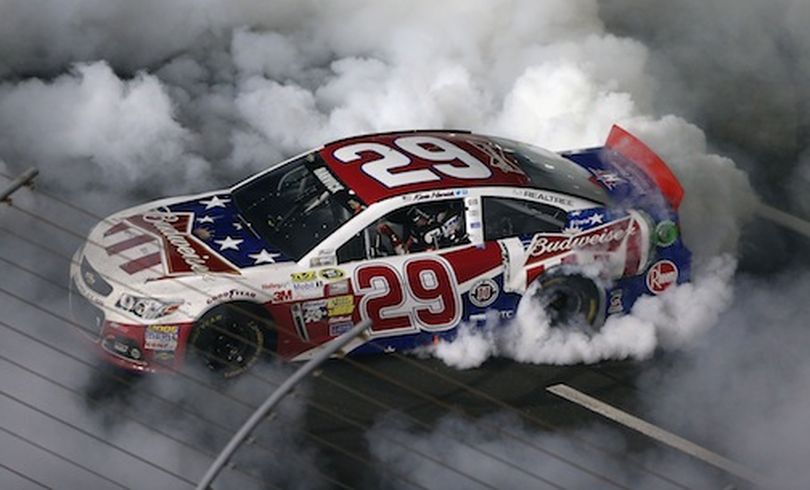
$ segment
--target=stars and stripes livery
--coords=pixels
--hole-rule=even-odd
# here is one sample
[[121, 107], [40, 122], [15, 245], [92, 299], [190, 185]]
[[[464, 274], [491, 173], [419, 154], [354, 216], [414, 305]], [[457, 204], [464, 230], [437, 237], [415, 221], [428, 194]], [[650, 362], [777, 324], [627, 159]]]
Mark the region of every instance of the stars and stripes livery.
[[227, 194], [220, 194], [186, 201], [156, 209], [148, 209], [139, 213], [125, 214], [108, 220], [108, 225], [99, 238], [110, 261], [117, 262], [120, 269], [133, 276], [147, 274], [154, 278], [201, 273], [220, 273], [239, 274], [241, 269], [291, 260], [280, 251], [251, 233], [247, 224], [242, 221]]
[[[106, 360], [124, 368], [142, 371], [174, 370], [182, 366], [189, 354], [200, 350], [207, 365], [235, 373], [251, 367], [264, 347], [287, 359], [302, 360], [361, 320], [372, 321], [367, 338], [348, 345], [350, 355], [407, 350], [442, 338], [453, 339], [460, 324], [482, 324], [495, 318], [508, 322], [531, 287], [571, 296], [572, 301], [549, 302], [563, 314], [567, 307], [597, 329], [607, 316], [627, 312], [642, 294], [665, 294], [674, 285], [689, 280], [690, 253], [680, 238], [677, 211], [684, 193], [675, 177], [655, 153], [627, 132], [615, 126], [604, 147], [555, 154], [523, 143], [457, 131], [414, 131], [366, 135], [337, 141], [274, 166], [226, 190], [160, 200], [114, 213], [94, 227], [74, 258], [71, 273], [75, 304], [84, 303], [91, 337]], [[229, 371], [210, 359], [223, 354], [239, 369]], [[244, 307], [265, 320], [268, 330], [238, 312]]]

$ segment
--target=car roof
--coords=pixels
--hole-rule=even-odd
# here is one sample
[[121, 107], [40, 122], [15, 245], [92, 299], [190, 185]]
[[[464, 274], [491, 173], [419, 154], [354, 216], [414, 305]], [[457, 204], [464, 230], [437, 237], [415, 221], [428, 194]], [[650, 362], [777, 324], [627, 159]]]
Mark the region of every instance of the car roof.
[[603, 190], [590, 179], [590, 174], [573, 162], [555, 153], [506, 139], [475, 134], [465, 131], [423, 130], [370, 134], [339, 140], [326, 145], [317, 152], [334, 175], [367, 204], [409, 193], [447, 189], [493, 186], [546, 189], [575, 195], [603, 203], [608, 200]]

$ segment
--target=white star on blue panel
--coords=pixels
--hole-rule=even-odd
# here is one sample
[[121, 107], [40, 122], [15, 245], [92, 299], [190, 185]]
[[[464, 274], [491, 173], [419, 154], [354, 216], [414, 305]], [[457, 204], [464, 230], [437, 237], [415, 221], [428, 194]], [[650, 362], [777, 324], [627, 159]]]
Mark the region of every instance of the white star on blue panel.
[[271, 253], [263, 249], [259, 253], [255, 254], [250, 254], [247, 256], [254, 260], [254, 265], [265, 263], [269, 263], [271, 264], [275, 263], [275, 259], [281, 255], [280, 253]]
[[220, 251], [230, 249], [238, 251], [238, 246], [245, 240], [241, 239], [234, 239], [229, 236], [222, 240], [214, 240], [214, 242], [220, 245]]
[[200, 204], [204, 204], [206, 210], [216, 207], [220, 207], [225, 208], [225, 205], [230, 202], [230, 199], [223, 199], [218, 196], [214, 196], [209, 200], [199, 200]]

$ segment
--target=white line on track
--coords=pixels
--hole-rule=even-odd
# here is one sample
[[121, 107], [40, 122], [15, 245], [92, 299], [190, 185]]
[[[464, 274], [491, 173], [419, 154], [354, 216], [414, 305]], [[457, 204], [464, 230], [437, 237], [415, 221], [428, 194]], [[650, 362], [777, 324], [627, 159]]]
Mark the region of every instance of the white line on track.
[[756, 209], [756, 213], [761, 217], [789, 229], [804, 235], [810, 237], [810, 222], [806, 221], [803, 219], [792, 215], [773, 207], [763, 203], [759, 203]]
[[645, 421], [564, 384], [558, 384], [546, 387], [547, 391], [645, 435], [684, 453], [699, 459], [711, 465], [759, 486], [765, 486], [764, 479], [747, 468], [722, 456]]

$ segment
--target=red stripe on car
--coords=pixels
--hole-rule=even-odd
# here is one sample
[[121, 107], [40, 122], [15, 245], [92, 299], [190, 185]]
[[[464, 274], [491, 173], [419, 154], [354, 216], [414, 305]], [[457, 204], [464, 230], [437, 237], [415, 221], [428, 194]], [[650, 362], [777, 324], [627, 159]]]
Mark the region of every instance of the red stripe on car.
[[161, 263], [161, 254], [157, 252], [128, 262], [121, 265], [120, 268], [131, 275]]

